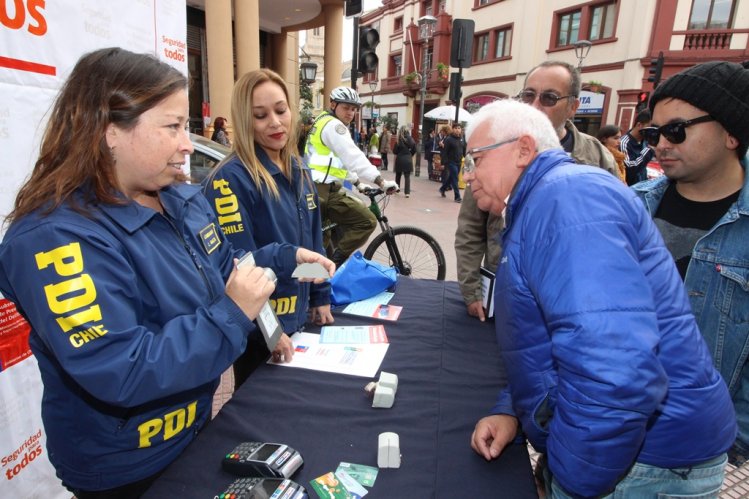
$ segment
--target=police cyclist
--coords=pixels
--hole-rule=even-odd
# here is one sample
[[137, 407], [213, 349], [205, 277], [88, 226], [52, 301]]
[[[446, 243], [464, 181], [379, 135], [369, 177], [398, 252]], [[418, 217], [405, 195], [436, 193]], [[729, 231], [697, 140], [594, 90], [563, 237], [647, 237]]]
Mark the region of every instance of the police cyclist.
[[348, 126], [353, 120], [361, 104], [358, 93], [349, 87], [337, 87], [330, 94], [330, 108], [321, 113], [316, 119], [308, 135], [305, 151], [305, 161], [312, 171], [312, 176], [317, 188], [323, 217], [340, 227], [342, 235], [331, 258], [337, 265], [341, 265], [354, 251], [366, 242], [376, 226], [376, 219], [370, 210], [358, 200], [348, 196], [341, 190], [344, 180], [350, 179], [361, 192], [369, 186], [360, 182], [360, 179], [376, 184], [389, 194], [397, 189], [395, 182], [383, 179], [377, 170], [353, 141]]

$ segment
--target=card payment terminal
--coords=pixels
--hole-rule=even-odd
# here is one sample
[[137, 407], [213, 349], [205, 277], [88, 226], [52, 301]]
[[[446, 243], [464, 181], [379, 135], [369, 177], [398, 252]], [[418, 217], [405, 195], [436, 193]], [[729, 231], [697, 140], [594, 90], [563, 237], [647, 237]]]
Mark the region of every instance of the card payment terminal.
[[221, 464], [224, 470], [233, 474], [244, 477], [258, 477], [289, 478], [304, 464], [301, 454], [292, 448], [284, 444], [255, 442], [245, 442], [240, 444], [225, 456]]

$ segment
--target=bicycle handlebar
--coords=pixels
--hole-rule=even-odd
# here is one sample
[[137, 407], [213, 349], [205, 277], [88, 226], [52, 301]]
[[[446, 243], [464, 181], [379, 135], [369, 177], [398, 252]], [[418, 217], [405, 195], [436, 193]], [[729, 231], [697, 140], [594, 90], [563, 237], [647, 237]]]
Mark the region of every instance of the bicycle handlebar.
[[384, 194], [384, 190], [378, 187], [374, 188], [369, 188], [365, 189], [362, 193], [366, 196], [373, 198], [382, 194]]

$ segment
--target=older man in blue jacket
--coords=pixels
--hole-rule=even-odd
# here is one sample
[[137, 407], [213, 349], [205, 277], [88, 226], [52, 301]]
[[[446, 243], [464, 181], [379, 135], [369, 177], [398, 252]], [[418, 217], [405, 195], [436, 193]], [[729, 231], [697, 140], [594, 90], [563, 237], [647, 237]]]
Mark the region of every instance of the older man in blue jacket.
[[510, 383], [502, 391], [490, 415], [477, 422], [471, 446], [486, 459], [496, 458], [507, 444], [525, 435], [535, 448], [547, 454], [547, 497], [596, 497], [616, 493], [618, 497], [654, 497], [658, 494], [717, 494], [721, 486], [728, 450], [736, 437], [736, 421], [727, 388], [714, 366], [696, 324], [682, 283], [658, 230], [633, 191], [599, 168], [575, 164], [563, 150], [546, 116], [527, 105], [512, 101], [498, 101], [482, 108], [469, 125], [465, 176], [480, 208], [499, 215], [505, 208], [506, 228], [502, 234], [503, 253], [496, 272], [495, 303], [497, 336]]

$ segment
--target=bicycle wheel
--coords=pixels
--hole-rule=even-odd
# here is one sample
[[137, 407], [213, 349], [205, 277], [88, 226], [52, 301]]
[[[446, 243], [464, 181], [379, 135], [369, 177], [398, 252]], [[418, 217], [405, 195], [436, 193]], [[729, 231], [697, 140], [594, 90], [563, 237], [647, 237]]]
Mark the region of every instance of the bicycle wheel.
[[[409, 226], [392, 227], [393, 240], [403, 263], [403, 268], [397, 269], [400, 274], [408, 277], [444, 280], [446, 273], [446, 264], [444, 254], [437, 241], [426, 232], [418, 228]], [[395, 260], [388, 247], [388, 232], [381, 232], [368, 246], [364, 255], [366, 259], [376, 261], [385, 265], [395, 267]]]

